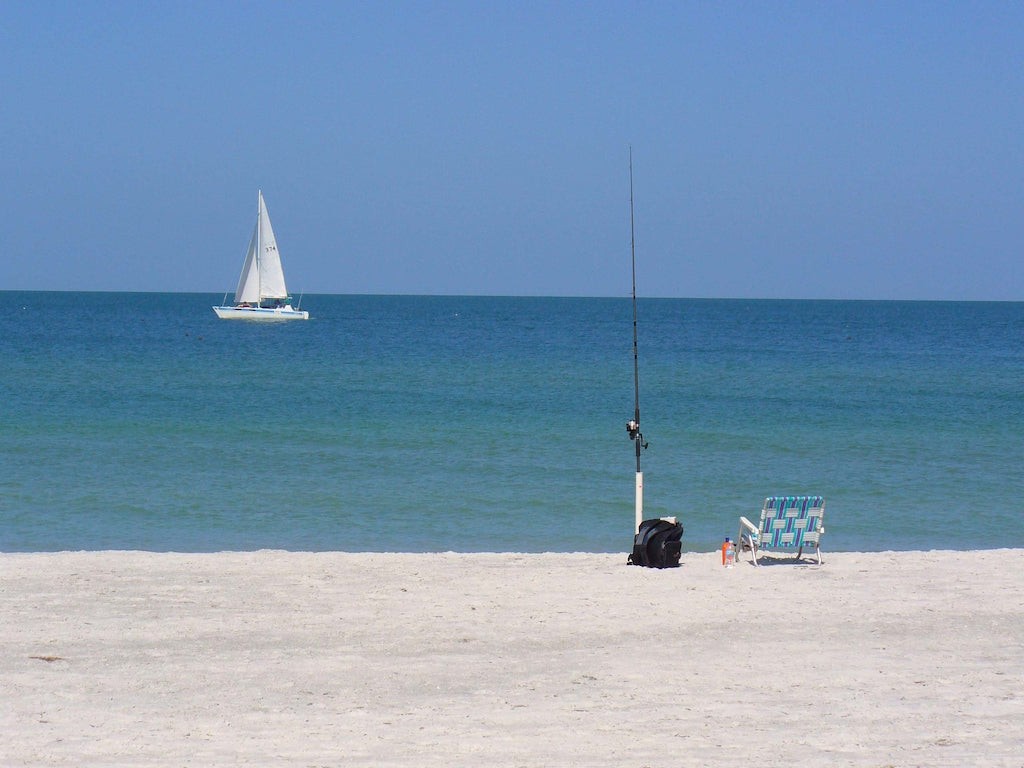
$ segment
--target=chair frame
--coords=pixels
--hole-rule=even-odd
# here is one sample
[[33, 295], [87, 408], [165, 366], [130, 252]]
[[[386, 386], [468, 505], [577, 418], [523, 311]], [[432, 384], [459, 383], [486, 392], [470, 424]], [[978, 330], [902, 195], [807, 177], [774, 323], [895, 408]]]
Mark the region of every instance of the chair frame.
[[740, 552], [747, 550], [751, 552], [754, 565], [759, 567], [759, 559], [763, 550], [790, 549], [797, 548], [796, 561], [801, 561], [804, 547], [814, 547], [818, 565], [823, 564], [820, 547], [820, 538], [825, 532], [823, 521], [825, 509], [825, 499], [821, 496], [772, 496], [766, 498], [762, 507], [759, 525], [755, 525], [745, 517], [740, 516], [740, 527], [737, 539]]

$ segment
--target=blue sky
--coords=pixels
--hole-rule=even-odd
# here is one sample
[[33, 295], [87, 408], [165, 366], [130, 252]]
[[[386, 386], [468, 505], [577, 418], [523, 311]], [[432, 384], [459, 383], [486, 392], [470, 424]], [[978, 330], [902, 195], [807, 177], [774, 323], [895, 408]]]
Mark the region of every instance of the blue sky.
[[633, 146], [638, 292], [646, 296], [1024, 300], [1024, 3], [903, 3], [169, 2], [11, 2], [0, 3], [0, 289], [198, 291], [219, 294], [234, 287], [254, 220], [257, 188], [264, 191], [292, 292], [624, 296], [630, 292], [628, 152]]

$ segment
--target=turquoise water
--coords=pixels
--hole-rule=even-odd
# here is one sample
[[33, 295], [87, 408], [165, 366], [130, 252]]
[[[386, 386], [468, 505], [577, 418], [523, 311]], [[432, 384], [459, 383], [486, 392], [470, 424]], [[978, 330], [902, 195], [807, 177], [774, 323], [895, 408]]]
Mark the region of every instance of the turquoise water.
[[[0, 345], [5, 371], [0, 380], [0, 551], [129, 549], [195, 551], [259, 549], [378, 551], [627, 551], [632, 541], [635, 457], [624, 426], [633, 413], [632, 312], [629, 299], [337, 296], [305, 296], [309, 322], [259, 324], [219, 321], [210, 309], [221, 295], [5, 292]], [[708, 550], [736, 531], [738, 515], [756, 516], [765, 494], [821, 493], [827, 497], [825, 551], [1019, 546], [1024, 534], [1024, 303], [639, 300], [641, 423], [650, 447], [643, 455], [647, 516], [677, 515], [685, 525], [684, 550]]]

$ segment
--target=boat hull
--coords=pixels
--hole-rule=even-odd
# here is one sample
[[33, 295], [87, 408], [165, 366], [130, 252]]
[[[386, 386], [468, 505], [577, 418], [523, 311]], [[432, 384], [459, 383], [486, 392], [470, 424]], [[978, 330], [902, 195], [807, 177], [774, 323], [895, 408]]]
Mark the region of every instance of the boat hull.
[[213, 310], [220, 319], [262, 321], [308, 320], [310, 315], [307, 311], [295, 309], [289, 305], [281, 307], [266, 308], [262, 307], [240, 307], [214, 306]]

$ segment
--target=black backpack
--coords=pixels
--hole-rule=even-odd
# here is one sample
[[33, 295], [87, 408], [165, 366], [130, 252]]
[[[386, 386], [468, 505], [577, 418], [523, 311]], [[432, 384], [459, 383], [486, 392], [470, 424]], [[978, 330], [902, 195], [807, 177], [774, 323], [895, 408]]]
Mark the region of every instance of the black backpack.
[[658, 568], [678, 567], [681, 553], [681, 540], [684, 530], [682, 524], [661, 519], [649, 519], [641, 522], [638, 533], [635, 535], [633, 549], [628, 558], [628, 564]]

